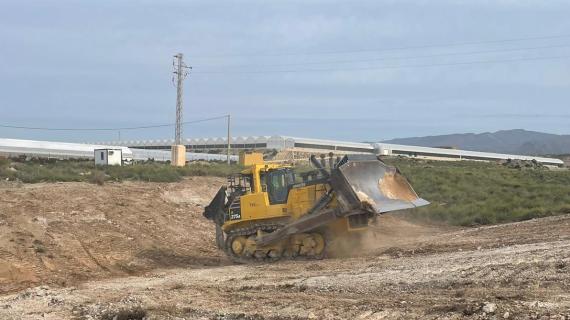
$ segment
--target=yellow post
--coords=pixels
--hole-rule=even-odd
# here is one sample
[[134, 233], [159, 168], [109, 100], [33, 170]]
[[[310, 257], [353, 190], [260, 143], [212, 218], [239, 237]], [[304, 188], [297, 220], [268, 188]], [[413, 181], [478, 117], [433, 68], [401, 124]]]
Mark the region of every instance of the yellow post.
[[180, 167], [185, 166], [186, 162], [186, 157], [185, 159], [186, 153], [186, 149], [184, 145], [173, 145], [171, 148], [172, 153], [171, 154], [171, 165]]

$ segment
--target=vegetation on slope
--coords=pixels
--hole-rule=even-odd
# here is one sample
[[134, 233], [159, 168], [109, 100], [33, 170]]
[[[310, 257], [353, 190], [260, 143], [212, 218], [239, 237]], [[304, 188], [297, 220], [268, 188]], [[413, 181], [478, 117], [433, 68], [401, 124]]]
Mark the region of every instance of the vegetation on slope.
[[179, 181], [185, 176], [218, 176], [222, 177], [237, 172], [242, 168], [238, 166], [217, 162], [194, 162], [184, 167], [173, 167], [166, 163], [147, 162], [124, 166], [103, 166], [95, 167], [91, 161], [54, 161], [33, 161], [19, 162], [3, 159], [0, 163], [0, 176], [1, 180], [20, 181], [25, 183], [85, 181], [101, 184], [107, 181], [122, 181], [127, 180], [157, 182], [172, 182]]
[[417, 160], [398, 158], [386, 159], [386, 162], [397, 166], [410, 182], [420, 196], [432, 203], [428, 206], [413, 210], [408, 214], [415, 218], [466, 226], [518, 221], [558, 214], [570, 213], [570, 170], [528, 169], [516, 169], [495, 163], [465, 161], [449, 162]]
[[[429, 161], [400, 158], [384, 159], [389, 164], [396, 165], [409, 180], [419, 195], [432, 203], [428, 206], [410, 211], [407, 215], [417, 219], [467, 226], [518, 221], [558, 214], [570, 213], [570, 170], [550, 170], [538, 167], [527, 168], [493, 163], [465, 161], [456, 162]], [[185, 176], [218, 176], [223, 177], [239, 171], [241, 167], [235, 165], [229, 166], [224, 163], [198, 162], [192, 163], [182, 168], [173, 167], [167, 164], [150, 162], [120, 167], [94, 167], [91, 161], [41, 161], [15, 162], [5, 159], [0, 159], [0, 179], [29, 183], [67, 181], [84, 181], [101, 184], [107, 181], [121, 181], [128, 180], [158, 182], [173, 182], [181, 180]], [[304, 171], [312, 169], [307, 166]]]

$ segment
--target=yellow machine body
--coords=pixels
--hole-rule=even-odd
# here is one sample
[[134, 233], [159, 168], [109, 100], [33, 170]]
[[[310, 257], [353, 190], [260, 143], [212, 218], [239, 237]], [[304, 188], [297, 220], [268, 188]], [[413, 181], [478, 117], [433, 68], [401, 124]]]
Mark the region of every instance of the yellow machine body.
[[[252, 175], [252, 181], [251, 191], [241, 196], [239, 200], [241, 212], [240, 219], [232, 220], [227, 221], [221, 228], [226, 232], [238, 227], [242, 227], [260, 222], [266, 222], [271, 219], [282, 220], [288, 219], [293, 220], [297, 220], [307, 213], [314, 205], [316, 201], [328, 191], [326, 184], [318, 184], [292, 189], [289, 192], [286, 203], [280, 204], [270, 204], [269, 195], [267, 191], [267, 187], [261, 182], [261, 176], [270, 171], [281, 168], [287, 168], [291, 167], [287, 165], [269, 164], [254, 164], [240, 173], [243, 175]], [[367, 227], [350, 227], [347, 216], [328, 224], [334, 228], [336, 232], [359, 231], [363, 231]], [[335, 207], [337, 202], [333, 199], [328, 207]]]
[[228, 185], [221, 188], [205, 211], [204, 216], [216, 222], [216, 239], [218, 246], [236, 261], [268, 259], [300, 256], [314, 258], [324, 257], [325, 249], [342, 242], [348, 236], [357, 235], [368, 228], [370, 221], [380, 213], [410, 208], [427, 204], [425, 200], [418, 197], [404, 177], [393, 167], [387, 166], [374, 156], [346, 156], [328, 170], [312, 156], [311, 161], [317, 169], [309, 172], [298, 173], [289, 165], [270, 163], [264, 163], [260, 154], [241, 154], [240, 161], [246, 168], [239, 174], [228, 178]]

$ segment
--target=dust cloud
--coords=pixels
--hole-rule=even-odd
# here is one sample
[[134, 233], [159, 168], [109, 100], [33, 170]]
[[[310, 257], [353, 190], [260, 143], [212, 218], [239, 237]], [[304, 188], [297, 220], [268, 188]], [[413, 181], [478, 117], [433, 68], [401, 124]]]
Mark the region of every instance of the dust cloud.
[[430, 236], [439, 234], [443, 231], [453, 228], [447, 227], [424, 224], [417, 222], [413, 222], [396, 213], [380, 215], [376, 220], [371, 223], [369, 229], [363, 232], [353, 233], [334, 239], [328, 249], [329, 256], [338, 258], [359, 256], [374, 253], [380, 254], [395, 247], [400, 247], [407, 244], [416, 243], [423, 239], [427, 240]]

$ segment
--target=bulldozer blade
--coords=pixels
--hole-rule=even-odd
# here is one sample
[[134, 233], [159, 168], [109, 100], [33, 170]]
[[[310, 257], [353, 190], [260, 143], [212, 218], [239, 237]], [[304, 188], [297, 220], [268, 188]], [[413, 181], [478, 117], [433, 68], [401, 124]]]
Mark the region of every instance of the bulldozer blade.
[[225, 220], [225, 209], [224, 209], [226, 197], [226, 187], [224, 186], [219, 189], [219, 190], [214, 197], [209, 205], [205, 207], [205, 210], [203, 214], [206, 218], [215, 222], [216, 224], [221, 226]]
[[340, 203], [344, 207], [344, 211], [349, 211], [357, 209], [361, 209], [378, 214], [393, 211], [413, 208], [429, 204], [429, 202], [419, 197], [403, 175], [394, 167], [386, 165], [376, 157], [372, 155], [346, 155], [339, 163], [333, 171], [331, 175], [331, 184], [336, 193]]

